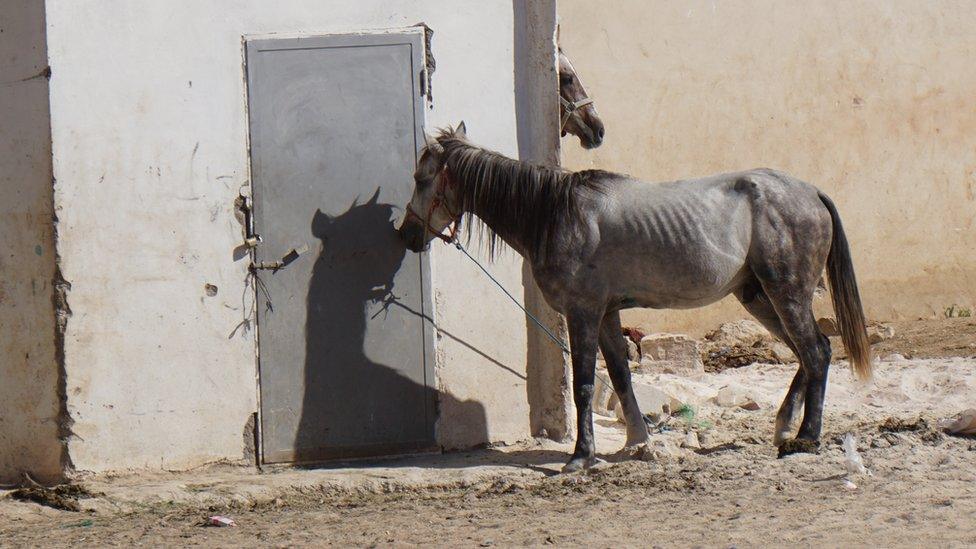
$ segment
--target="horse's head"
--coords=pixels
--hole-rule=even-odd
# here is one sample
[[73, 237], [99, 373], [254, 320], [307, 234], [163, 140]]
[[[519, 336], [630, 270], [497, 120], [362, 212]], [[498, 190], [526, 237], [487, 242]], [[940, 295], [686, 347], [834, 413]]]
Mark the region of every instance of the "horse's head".
[[564, 137], [568, 133], [578, 137], [582, 146], [588, 149], [596, 148], [601, 145], [605, 133], [603, 122], [599, 117], [592, 101], [588, 96], [572, 64], [559, 47], [558, 58], [561, 127], [561, 132]]
[[[411, 200], [406, 209], [406, 213], [398, 230], [408, 249], [417, 252], [425, 250], [434, 237], [450, 242], [453, 237], [453, 232], [449, 235], [441, 234], [450, 226], [459, 222], [461, 212], [458, 206], [456, 183], [447, 169], [444, 148], [435, 140], [428, 140], [428, 144], [423, 149], [414, 175], [415, 187]], [[451, 137], [466, 139], [466, 132], [464, 121], [450, 133]]]

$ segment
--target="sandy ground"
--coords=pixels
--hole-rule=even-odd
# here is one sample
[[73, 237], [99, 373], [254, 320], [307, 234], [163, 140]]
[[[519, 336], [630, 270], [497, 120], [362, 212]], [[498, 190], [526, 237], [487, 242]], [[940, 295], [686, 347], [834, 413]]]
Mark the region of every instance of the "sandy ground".
[[[312, 470], [279, 469], [260, 472], [224, 466], [183, 473], [87, 478], [79, 481], [94, 497], [80, 499], [81, 512], [62, 511], [0, 497], [0, 546], [131, 546], [135, 545], [278, 546], [314, 545], [391, 546], [430, 544], [441, 546], [510, 546], [567, 545], [668, 547], [801, 545], [808, 546], [976, 546], [976, 439], [949, 437], [935, 429], [935, 421], [976, 405], [976, 358], [944, 358], [880, 361], [873, 384], [860, 387], [842, 364], [831, 369], [821, 455], [798, 455], [778, 460], [770, 443], [774, 412], [796, 367], [788, 365], [756, 365], [690, 379], [666, 374], [640, 376], [692, 402], [695, 414], [672, 418], [664, 432], [656, 433], [643, 461], [620, 451], [625, 434], [610, 418], [597, 418], [598, 451], [609, 462], [583, 474], [557, 475], [570, 445], [531, 440], [505, 448]], [[873, 476], [850, 475], [857, 488], [847, 488], [841, 438], [848, 431], [857, 437], [859, 450]], [[709, 401], [720, 388], [733, 385], [761, 406], [757, 411], [722, 407]], [[205, 517], [218, 513], [235, 519], [237, 527], [202, 527]], [[702, 438], [704, 449], [677, 448], [691, 431]]]

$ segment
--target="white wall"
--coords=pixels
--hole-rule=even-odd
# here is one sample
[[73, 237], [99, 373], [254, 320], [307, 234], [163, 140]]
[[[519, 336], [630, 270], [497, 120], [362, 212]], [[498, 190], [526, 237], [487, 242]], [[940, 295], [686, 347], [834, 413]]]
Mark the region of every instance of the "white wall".
[[[55, 75], [50, 84], [56, 203], [59, 208], [62, 270], [72, 287], [69, 299], [74, 315], [68, 324], [65, 344], [68, 404], [76, 435], [69, 442], [70, 455], [78, 469], [100, 470], [133, 467], [187, 467], [211, 460], [242, 458], [244, 426], [256, 407], [254, 332], [230, 335], [242, 320], [246, 260], [234, 261], [231, 250], [241, 242], [241, 228], [232, 208], [240, 188], [248, 184], [247, 132], [241, 49], [241, 35], [273, 32], [317, 34], [405, 26], [424, 21], [435, 30], [434, 108], [427, 116], [432, 128], [465, 119], [471, 139], [510, 155], [517, 154], [513, 91], [512, 8], [511, 2], [382, 0], [265, 2], [236, 0], [143, 2], [48, 0], [49, 59]], [[485, 405], [489, 440], [510, 440], [529, 436], [525, 383], [525, 320], [466, 258], [439, 244], [432, 254], [437, 322], [453, 335], [438, 338], [439, 386], [459, 400], [477, 400]], [[447, 448], [475, 444], [468, 420], [443, 407], [437, 436]], [[513, 253], [492, 268], [508, 287], [521, 284], [520, 260]], [[220, 288], [216, 297], [205, 296], [205, 283]], [[489, 356], [489, 360], [456, 340], [460, 339]]]
[[47, 87], [43, 4], [30, 0], [4, 0], [0, 5], [0, 483], [23, 481], [24, 472], [41, 481], [53, 481], [60, 475], [62, 451], [58, 436], [59, 428], [58, 367], [55, 354], [56, 340], [52, 283], [54, 279], [55, 256], [52, 216], [51, 161]]

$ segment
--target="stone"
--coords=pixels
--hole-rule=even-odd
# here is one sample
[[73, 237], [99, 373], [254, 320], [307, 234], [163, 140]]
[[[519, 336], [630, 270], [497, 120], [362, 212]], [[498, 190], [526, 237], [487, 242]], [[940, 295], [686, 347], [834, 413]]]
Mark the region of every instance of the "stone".
[[738, 406], [744, 410], [751, 411], [756, 411], [760, 409], [759, 404], [750, 399], [743, 403]]
[[898, 353], [892, 353], [882, 358], [882, 361], [887, 362], [898, 362], [905, 361], [906, 357]]
[[701, 444], [697, 433], [693, 432], [689, 432], [684, 439], [681, 444], [681, 448], [697, 449], [701, 449]]
[[721, 388], [713, 399], [714, 403], [723, 407], [742, 407], [752, 401], [747, 392], [746, 388], [737, 384], [732, 384]]
[[681, 452], [675, 444], [666, 438], [654, 438], [647, 443], [642, 445], [635, 453], [635, 457], [643, 461], [666, 462], [680, 456]]
[[716, 329], [706, 335], [705, 339], [717, 345], [733, 346], [737, 345], [750, 346], [759, 341], [769, 341], [773, 339], [771, 334], [762, 325], [755, 321], [747, 319], [736, 321], [723, 323]]
[[638, 346], [634, 341], [629, 338], [626, 338], [626, 341], [628, 349], [628, 360], [633, 361], [639, 362], [640, 358], [640, 350]]
[[791, 349], [785, 344], [779, 341], [774, 341], [770, 343], [770, 350], [775, 358], [782, 363], [786, 364], [798, 361]]
[[833, 337], [841, 335], [836, 322], [833, 318], [825, 317], [817, 320], [817, 324], [823, 334], [828, 337]]
[[867, 327], [868, 340], [870, 344], [876, 344], [894, 337], [895, 332], [893, 327], [891, 326], [880, 324], [875, 324]]
[[[642, 413], [657, 418], [663, 415], [670, 415], [672, 412], [681, 408], [682, 402], [664, 391], [655, 386], [640, 382], [634, 381], [632, 385], [638, 405]], [[626, 422], [623, 413], [622, 406], [618, 405], [618, 401], [615, 393], [611, 398], [612, 403], [611, 408], [620, 422]]]
[[683, 334], [674, 334], [660, 333], [646, 336], [641, 341], [641, 365], [650, 371], [693, 372], [704, 372], [704, 366], [701, 357], [701, 350], [699, 342]]
[[614, 413], [611, 405], [611, 399], [616, 399], [609, 376], [604, 371], [596, 370], [595, 377], [594, 390], [592, 404], [594, 413], [606, 417], [614, 417]]

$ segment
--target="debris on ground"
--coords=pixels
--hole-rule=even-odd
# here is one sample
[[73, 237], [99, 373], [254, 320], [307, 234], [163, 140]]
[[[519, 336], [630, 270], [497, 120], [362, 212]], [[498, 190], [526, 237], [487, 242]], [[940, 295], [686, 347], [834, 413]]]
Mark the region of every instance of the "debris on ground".
[[845, 455], [844, 465], [849, 474], [862, 474], [871, 475], [870, 471], [866, 468], [860, 455], [857, 450], [857, 444], [856, 439], [853, 434], [849, 432], [844, 437], [842, 445]]
[[887, 417], [879, 426], [879, 431], [886, 433], [894, 433], [920, 431], [925, 431], [930, 429], [928, 422], [923, 418], [919, 417], [912, 420], [908, 420], [892, 417]]
[[938, 423], [939, 429], [951, 435], [962, 436], [976, 436], [976, 408], [972, 408], [964, 411], [953, 418], [942, 419]]
[[638, 328], [634, 327], [623, 327], [622, 330], [624, 335], [632, 342], [639, 347], [641, 341], [647, 334]]
[[77, 484], [64, 484], [51, 487], [46, 487], [35, 483], [33, 486], [21, 488], [11, 491], [10, 498], [20, 501], [28, 501], [56, 509], [75, 512], [82, 510], [78, 500], [96, 497], [98, 495], [92, 493], [82, 486]]
[[209, 516], [206, 523], [208, 526], [221, 527], [231, 527], [236, 526], [236, 522], [231, 518], [219, 515]]
[[698, 341], [683, 334], [658, 333], [645, 336], [640, 343], [642, 369], [649, 371], [672, 373], [695, 373], [704, 371], [701, 355], [701, 349]]
[[890, 325], [878, 323], [869, 323], [867, 330], [868, 340], [871, 345], [876, 344], [891, 339], [895, 334], [894, 328]]

